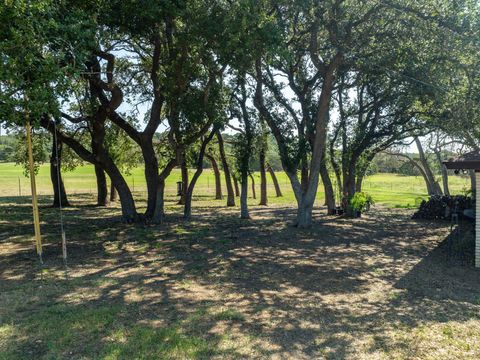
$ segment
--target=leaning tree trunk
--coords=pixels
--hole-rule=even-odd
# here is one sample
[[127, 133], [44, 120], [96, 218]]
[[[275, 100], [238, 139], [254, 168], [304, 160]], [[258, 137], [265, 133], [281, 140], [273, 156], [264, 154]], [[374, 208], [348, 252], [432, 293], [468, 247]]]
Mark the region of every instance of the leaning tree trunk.
[[[197, 163], [197, 170], [193, 176], [188, 188], [186, 195], [186, 200], [184, 208], [184, 219], [188, 220], [191, 218], [192, 204], [192, 197], [194, 188], [198, 179], [203, 171], [203, 164], [206, 148], [208, 144], [214, 136], [216, 129], [213, 129], [211, 133], [203, 140], [201, 148], [198, 156]], [[213, 158], [211, 159], [209, 158], [211, 162]]]
[[63, 180], [61, 173], [62, 147], [62, 143], [54, 139], [52, 142], [52, 153], [50, 159], [50, 175], [53, 187], [54, 198], [52, 207], [63, 207], [70, 206], [67, 197]]
[[267, 170], [269, 173], [273, 182], [276, 194], [276, 197], [281, 197], [283, 196], [280, 188], [278, 180], [274, 171], [272, 167], [267, 162]]
[[99, 166], [95, 166], [95, 170], [97, 186], [97, 206], [107, 206], [108, 204], [108, 191], [107, 182], [104, 170], [100, 167]]
[[235, 190], [235, 196], [238, 197], [240, 196], [240, 192], [239, 188], [238, 179], [235, 177], [233, 177], [234, 186]]
[[182, 186], [182, 191], [178, 204], [181, 205], [185, 205], [186, 194], [189, 184], [189, 179], [188, 170], [187, 166], [186, 161], [183, 161], [181, 166]]
[[267, 185], [266, 172], [265, 167], [266, 169], [265, 153], [263, 149], [262, 148], [259, 155], [260, 171], [260, 180], [261, 178], [260, 189], [261, 193], [260, 194], [260, 201], [259, 205], [261, 205], [265, 206], [268, 204], [267, 191]]
[[117, 195], [118, 195], [114, 185], [112, 181], [110, 181], [110, 202], [115, 202], [117, 199]]
[[[135, 222], [139, 220], [132, 194], [128, 185], [118, 168], [110, 158], [101, 156], [103, 157], [102, 162], [105, 167], [105, 171], [108, 175], [112, 181], [114, 186], [118, 193], [120, 200], [122, 212], [122, 215], [124, 222], [131, 223]], [[109, 190], [105, 189], [107, 195]], [[105, 176], [105, 173], [102, 174]], [[106, 178], [105, 183], [106, 185]]]
[[325, 197], [325, 202], [327, 206], [327, 214], [330, 215], [336, 214], [335, 213], [336, 208], [335, 203], [335, 195], [333, 187], [328, 171], [325, 161], [323, 161], [320, 168], [320, 173], [322, 181], [324, 185]]
[[230, 173], [230, 169], [226, 157], [223, 138], [219, 130], [217, 136], [219, 147], [219, 149], [222, 165], [224, 172], [225, 179], [227, 191], [227, 206], [235, 206], [235, 196], [232, 184], [231, 174]]
[[251, 180], [252, 184], [251, 183], [252, 191], [252, 195], [253, 199], [256, 199], [255, 182], [254, 178], [252, 174], [249, 174], [249, 176]]
[[443, 189], [443, 193], [448, 196], [450, 196], [449, 186], [448, 179], [448, 174], [447, 169], [443, 163], [442, 160], [441, 153], [438, 151], [434, 151], [441, 170]]
[[250, 219], [247, 197], [248, 195], [248, 175], [249, 174], [245, 173], [241, 175], [241, 183], [240, 204], [240, 215], [241, 219]]
[[415, 138], [415, 142], [418, 148], [420, 161], [424, 170], [425, 175], [428, 180], [428, 182], [430, 185], [430, 192], [432, 192], [428, 195], [442, 195], [442, 191], [437, 181], [436, 181], [427, 159], [420, 141], [418, 138]]
[[[221, 185], [221, 177], [217, 162], [213, 156], [209, 154], [204, 155], [208, 158], [212, 166], [213, 172], [214, 170], [215, 184], [215, 199], [220, 201], [223, 197]], [[202, 170], [203, 172], [203, 167]]]

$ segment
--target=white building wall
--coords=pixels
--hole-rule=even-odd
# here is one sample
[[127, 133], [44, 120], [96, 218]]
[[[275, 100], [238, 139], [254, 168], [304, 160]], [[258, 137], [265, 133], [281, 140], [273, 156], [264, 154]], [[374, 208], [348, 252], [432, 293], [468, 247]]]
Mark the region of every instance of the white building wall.
[[476, 175], [476, 211], [475, 232], [475, 267], [480, 268], [480, 172], [476, 172], [475, 177]]

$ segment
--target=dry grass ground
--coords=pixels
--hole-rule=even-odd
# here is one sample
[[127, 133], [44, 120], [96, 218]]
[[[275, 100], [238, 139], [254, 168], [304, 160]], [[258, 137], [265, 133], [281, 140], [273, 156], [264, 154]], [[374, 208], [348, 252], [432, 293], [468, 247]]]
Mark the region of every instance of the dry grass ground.
[[472, 225], [462, 223], [459, 237], [449, 237], [449, 224], [410, 220], [411, 211], [378, 207], [364, 218], [351, 220], [328, 217], [318, 210], [312, 230], [301, 230], [287, 226], [295, 211], [288, 207], [253, 207], [250, 221], [238, 220], [238, 209], [225, 209], [222, 202], [197, 201], [193, 220], [187, 223], [180, 220], [180, 210], [170, 202], [167, 222], [162, 226], [128, 226], [118, 222], [119, 207], [103, 209], [86, 206], [88, 198], [76, 197], [77, 207], [66, 210], [67, 234], [69, 245], [69, 268], [66, 274], [60, 259], [58, 210], [42, 208], [42, 229], [45, 236], [45, 265], [40, 269], [32, 250], [31, 210], [27, 198], [2, 198], [0, 205], [0, 359], [178, 359], [201, 358], [234, 359], [242, 358], [279, 359], [480, 359], [480, 271], [473, 268], [471, 254]]

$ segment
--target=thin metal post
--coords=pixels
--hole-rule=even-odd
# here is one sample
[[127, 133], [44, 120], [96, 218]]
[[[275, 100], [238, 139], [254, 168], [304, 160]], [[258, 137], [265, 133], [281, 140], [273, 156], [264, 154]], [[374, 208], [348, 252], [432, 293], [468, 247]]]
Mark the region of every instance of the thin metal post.
[[26, 114], [26, 131], [28, 152], [29, 166], [30, 180], [31, 184], [32, 200], [33, 214], [35, 237], [37, 254], [38, 254], [40, 261], [43, 265], [42, 252], [42, 243], [41, 239], [40, 226], [37, 195], [36, 188], [35, 173], [33, 157], [33, 153], [31, 135], [31, 129], [30, 125], [28, 111]]

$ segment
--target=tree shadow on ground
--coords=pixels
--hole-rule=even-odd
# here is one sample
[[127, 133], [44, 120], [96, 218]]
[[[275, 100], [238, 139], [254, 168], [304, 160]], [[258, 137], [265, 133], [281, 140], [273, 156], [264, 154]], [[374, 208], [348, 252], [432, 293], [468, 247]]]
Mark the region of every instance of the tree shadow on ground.
[[[445, 257], [446, 224], [410, 220], [408, 211], [379, 210], [363, 218], [353, 220], [330, 217], [317, 210], [313, 229], [301, 230], [287, 225], [295, 216], [290, 207], [253, 207], [251, 220], [239, 220], [236, 208], [212, 212], [211, 206], [197, 206], [192, 220], [188, 222], [181, 220], [179, 207], [174, 207], [162, 226], [126, 225], [113, 221], [110, 214], [85, 207], [72, 209], [69, 215], [67, 233], [69, 244], [69, 280], [65, 280], [56, 226], [46, 223], [43, 228], [46, 234], [45, 267], [39, 271], [29, 242], [20, 240], [33, 230], [16, 218], [28, 210], [26, 205], [16, 207], [6, 220], [7, 228], [3, 230], [0, 272], [0, 301], [5, 305], [0, 313], [4, 323], [14, 322], [17, 334], [8, 338], [7, 345], [15, 353], [42, 357], [133, 357], [137, 343], [144, 354], [161, 357], [180, 346], [189, 357], [254, 358], [368, 358], [380, 354], [422, 356], [422, 349], [417, 349], [406, 335], [426, 324], [465, 322], [478, 318], [477, 298], [480, 293], [477, 270], [462, 263], [453, 263]], [[45, 219], [55, 220], [55, 209], [44, 209]], [[52, 340], [59, 332], [67, 334], [62, 340]], [[165, 349], [154, 345], [167, 341]], [[38, 329], [48, 326], [44, 335]], [[84, 319], [89, 319], [90, 327], [85, 326]], [[22, 337], [25, 332], [34, 335]]]

